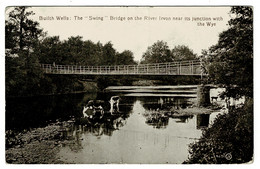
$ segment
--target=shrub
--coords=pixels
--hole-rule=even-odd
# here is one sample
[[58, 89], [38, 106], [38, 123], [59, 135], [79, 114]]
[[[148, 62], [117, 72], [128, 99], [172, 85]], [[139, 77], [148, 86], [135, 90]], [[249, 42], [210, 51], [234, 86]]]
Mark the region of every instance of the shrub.
[[199, 141], [191, 144], [189, 152], [190, 154], [189, 158], [183, 163], [193, 164], [191, 163], [210, 164], [220, 164], [243, 163], [250, 162], [253, 157], [253, 103], [252, 99], [248, 99], [244, 106], [240, 108], [236, 108], [223, 115], [219, 115], [216, 119], [211, 127], [204, 130], [202, 136]]

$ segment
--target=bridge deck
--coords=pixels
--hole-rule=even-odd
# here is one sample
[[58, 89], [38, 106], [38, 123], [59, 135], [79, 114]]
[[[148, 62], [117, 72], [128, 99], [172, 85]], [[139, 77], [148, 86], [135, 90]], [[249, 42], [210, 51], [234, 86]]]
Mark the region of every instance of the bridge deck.
[[200, 62], [198, 61], [184, 61], [182, 62], [174, 62], [164, 63], [150, 64], [128, 65], [103, 66], [89, 66], [67, 65], [60, 65], [46, 64], [42, 64], [41, 67], [44, 71], [44, 73], [49, 74], [73, 74], [96, 75], [202, 75], [201, 66]]

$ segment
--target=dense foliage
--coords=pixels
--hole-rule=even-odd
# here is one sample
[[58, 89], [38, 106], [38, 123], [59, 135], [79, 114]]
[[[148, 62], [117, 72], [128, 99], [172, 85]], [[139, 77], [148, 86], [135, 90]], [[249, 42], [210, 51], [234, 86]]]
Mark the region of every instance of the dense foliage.
[[85, 66], [92, 65], [90, 66], [104, 65], [108, 65], [131, 64], [135, 64], [134, 57], [132, 51], [126, 50], [121, 53], [117, 52], [113, 47], [113, 43], [109, 42], [104, 45], [99, 42], [95, 44], [95, 43], [89, 40], [84, 41], [81, 36], [71, 37], [64, 41], [61, 41], [57, 35], [52, 37], [47, 37], [42, 40], [37, 47], [37, 53], [39, 57], [41, 63], [49, 64], [56, 63], [54, 64], [73, 65], [78, 65]]
[[158, 41], [153, 44], [153, 45], [148, 47], [145, 53], [143, 54], [141, 63], [159, 63], [168, 62], [179, 61], [190, 60], [194, 60], [198, 59], [196, 54], [190, 49], [186, 46], [185, 45], [181, 45], [175, 46], [171, 51], [167, 43], [167, 42], [162, 41]]
[[126, 50], [120, 53], [113, 48], [113, 45], [110, 41], [103, 45], [101, 42], [95, 43], [89, 40], [84, 41], [81, 36], [69, 37], [68, 40], [61, 41], [58, 36], [48, 37], [39, 26], [39, 23], [30, 19], [30, 16], [35, 14], [31, 11], [28, 11], [27, 7], [16, 7], [10, 12], [5, 24], [5, 31], [6, 39], [5, 37], [6, 49], [6, 96], [28, 96], [46, 94], [50, 94], [65, 93], [79, 91], [86, 91], [89, 86], [87, 82], [75, 76], [50, 76], [44, 75], [40, 68], [40, 63], [51, 64], [79, 65], [84, 66], [90, 65], [94, 66], [99, 65], [136, 64], [133, 54], [130, 50]]
[[229, 29], [223, 32], [219, 36], [219, 40], [217, 44], [211, 47], [208, 51], [204, 51], [205, 70], [206, 70], [209, 76], [207, 83], [211, 82], [215, 84], [220, 85], [226, 88], [226, 92], [224, 92], [222, 96], [228, 98], [240, 98], [241, 96], [245, 96], [245, 104], [240, 107], [230, 108], [228, 113], [218, 116], [211, 127], [206, 129], [205, 130], [200, 140], [190, 145], [190, 158], [183, 163], [222, 163], [245, 163], [253, 160], [253, 12], [251, 7], [236, 6], [238, 7], [232, 7], [231, 13], [235, 17], [229, 21]]
[[195, 143], [190, 145], [190, 156], [188, 160], [183, 163], [217, 164], [222, 164], [243, 163], [252, 161], [253, 155], [253, 100], [249, 100], [242, 108], [233, 109], [228, 113], [218, 116], [211, 127], [205, 130], [200, 140]]
[[17, 7], [9, 13], [9, 20], [5, 22], [6, 48], [6, 91], [7, 95], [22, 95], [26, 93], [29, 95], [31, 95], [33, 91], [40, 91], [40, 83], [44, 80], [42, 72], [38, 69], [39, 65], [38, 57], [33, 51], [38, 42], [38, 39], [43, 35], [38, 23], [31, 20], [29, 16], [35, 14], [32, 12], [27, 12], [25, 7]]
[[226, 88], [225, 96], [229, 97], [233, 97], [237, 98], [242, 96], [253, 97], [253, 11], [251, 7], [238, 7], [232, 7], [231, 13], [234, 18], [229, 21], [229, 29], [223, 32], [219, 35], [219, 39], [218, 43], [210, 48], [209, 50], [205, 51], [203, 56], [206, 66], [206, 70], [209, 75], [209, 83], [221, 85]]

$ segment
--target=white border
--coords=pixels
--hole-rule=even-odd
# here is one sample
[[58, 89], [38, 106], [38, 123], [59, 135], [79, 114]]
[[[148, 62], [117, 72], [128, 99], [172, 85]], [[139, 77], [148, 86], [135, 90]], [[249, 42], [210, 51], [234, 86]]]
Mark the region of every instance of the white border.
[[[142, 167], [143, 168], [156, 168], [161, 167], [170, 168], [174, 167], [185, 168], [195, 167], [196, 168], [224, 168], [224, 167], [240, 169], [249, 168], [259, 168], [259, 142], [259, 127], [258, 123], [259, 117], [257, 110], [260, 110], [257, 104], [259, 101], [259, 91], [258, 93], [259, 80], [257, 77], [259, 70], [259, 48], [257, 42], [259, 40], [259, 36], [257, 32], [259, 30], [259, 6], [256, 0], [189, 0], [180, 0], [176, 1], [164, 0], [124, 0], [110, 0], [112, 1], [104, 0], [91, 0], [87, 1], [81, 0], [59, 0], [55, 1], [51, 0], [1, 0], [0, 5], [0, 18], [1, 22], [0, 27], [0, 36], [1, 34], [0, 43], [0, 91], [1, 95], [0, 99], [0, 103], [1, 135], [0, 133], [1, 139], [0, 149], [1, 151], [0, 162], [1, 168], [11, 168], [15, 167], [22, 168], [34, 168], [38, 167], [43, 168], [69, 168], [73, 167], [80, 168], [86, 167], [101, 168], [105, 167], [108, 169], [125, 167], [130, 168]], [[214, 6], [245, 5], [249, 5], [254, 7], [254, 70], [254, 101], [255, 105], [254, 118], [254, 134], [255, 138], [254, 157], [254, 163], [250, 165], [245, 164], [241, 165], [173, 165], [7, 165], [5, 162], [5, 137], [4, 133], [5, 123], [5, 81], [4, 74], [5, 76], [4, 59], [4, 29], [5, 11], [5, 7], [10, 6], [18, 6], [16, 5], [37, 6], [102, 6], [106, 5], [113, 6], [169, 6]]]

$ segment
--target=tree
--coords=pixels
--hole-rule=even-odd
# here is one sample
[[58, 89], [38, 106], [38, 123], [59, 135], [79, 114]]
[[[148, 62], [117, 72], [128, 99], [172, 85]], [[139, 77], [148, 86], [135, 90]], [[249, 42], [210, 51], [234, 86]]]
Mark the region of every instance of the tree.
[[190, 60], [194, 60], [198, 59], [196, 54], [194, 54], [192, 50], [187, 47], [189, 46], [181, 45], [177, 45], [179, 46], [175, 46], [173, 50], [172, 48], [172, 55], [174, 60], [177, 61]]
[[62, 43], [59, 38], [59, 36], [55, 36], [51, 37], [46, 37], [38, 44], [37, 49], [35, 52], [37, 52], [37, 54], [39, 57], [40, 64], [41, 63], [47, 64], [51, 64], [54, 62], [57, 64], [63, 64], [62, 62], [64, 54], [64, 49], [62, 45]]
[[200, 139], [196, 142], [190, 145], [190, 158], [183, 163], [242, 163], [251, 162], [253, 158], [254, 147], [253, 140], [253, 82], [253, 20], [252, 16], [253, 12], [251, 7], [239, 6], [237, 7], [232, 7], [231, 12], [234, 16], [229, 22], [229, 29], [223, 32], [219, 36], [219, 40], [217, 44], [213, 46], [207, 51], [203, 50], [206, 71], [208, 72], [210, 81], [216, 84], [220, 84], [227, 89], [223, 96], [237, 98], [242, 96], [246, 96], [245, 103], [240, 107], [234, 108], [230, 108], [228, 112], [218, 116], [210, 127], [205, 129]]
[[29, 95], [37, 91], [40, 85], [39, 84], [40, 78], [42, 77], [42, 73], [39, 69], [39, 63], [37, 55], [34, 54], [34, 47], [37, 45], [39, 37], [43, 36], [42, 35], [42, 30], [38, 27], [39, 23], [29, 19], [29, 16], [35, 14], [31, 11], [26, 11], [27, 7], [16, 7], [8, 14], [8, 20], [5, 21], [6, 47], [6, 91], [7, 95]]
[[49, 93], [53, 94], [58, 93], [65, 93], [77, 90], [78, 91], [83, 91], [85, 83], [75, 76], [71, 77], [67, 76], [60, 76], [53, 77], [45, 75], [40, 68], [40, 64], [51, 64], [55, 62], [57, 64], [62, 64], [88, 66], [110, 65], [123, 64], [130, 64], [134, 63], [132, 51], [126, 51], [119, 53], [113, 48], [113, 44], [109, 42], [104, 45], [100, 42], [94, 43], [89, 40], [87, 41], [83, 41], [81, 36], [69, 37], [68, 40], [60, 41], [59, 36], [47, 37], [47, 34], [43, 32], [43, 30], [39, 28], [39, 23], [30, 19], [30, 16], [35, 14], [31, 11], [27, 11], [27, 7], [16, 7], [11, 10], [5, 23], [6, 43], [6, 92], [7, 96], [26, 96], [44, 94]]
[[117, 53], [116, 58], [116, 64], [119, 65], [132, 65], [137, 63], [134, 61], [134, 57], [133, 52], [129, 51], [130, 50], [126, 50], [121, 53]]
[[31, 11], [29, 11], [25, 10], [29, 7], [16, 7], [11, 11], [8, 16], [8, 19], [5, 23], [6, 31], [5, 29], [6, 37], [6, 48], [9, 49], [15, 50], [16, 52], [25, 50], [30, 50], [35, 44], [40, 36], [42, 36], [42, 29], [39, 28], [39, 23], [28, 18], [30, 16], [35, 14]]
[[100, 64], [102, 60], [102, 56], [103, 50], [102, 52], [103, 45], [99, 42], [96, 44], [89, 40], [85, 41], [84, 40], [83, 54], [84, 56], [83, 61], [84, 59], [83, 65], [87, 65], [94, 66], [100, 65]]
[[78, 36], [74, 37], [70, 37], [66, 42], [68, 53], [66, 54], [68, 54], [67, 58], [68, 64], [80, 65], [81, 63], [81, 58], [83, 55], [82, 50], [83, 52], [83, 41], [81, 36]]
[[223, 32], [219, 36], [219, 40], [217, 44], [211, 47], [208, 51], [204, 51], [203, 57], [206, 63], [206, 70], [209, 75], [209, 80], [215, 84], [219, 84], [226, 88], [225, 96], [229, 97], [233, 97], [237, 98], [242, 96], [253, 97], [253, 16], [253, 12], [251, 7], [245, 6], [238, 6], [233, 8], [232, 6], [231, 13], [234, 17], [229, 22], [229, 29]]
[[101, 65], [103, 64], [104, 65], [115, 65], [116, 59], [116, 51], [113, 47], [113, 44], [111, 42], [107, 42], [109, 43], [106, 43], [103, 47], [102, 53], [103, 61]]
[[156, 63], [169, 62], [173, 61], [173, 56], [172, 58], [171, 52], [168, 45], [167, 46], [167, 42], [162, 41], [158, 41], [155, 43], [151, 46], [150, 45], [144, 54], [143, 54], [141, 63]]

